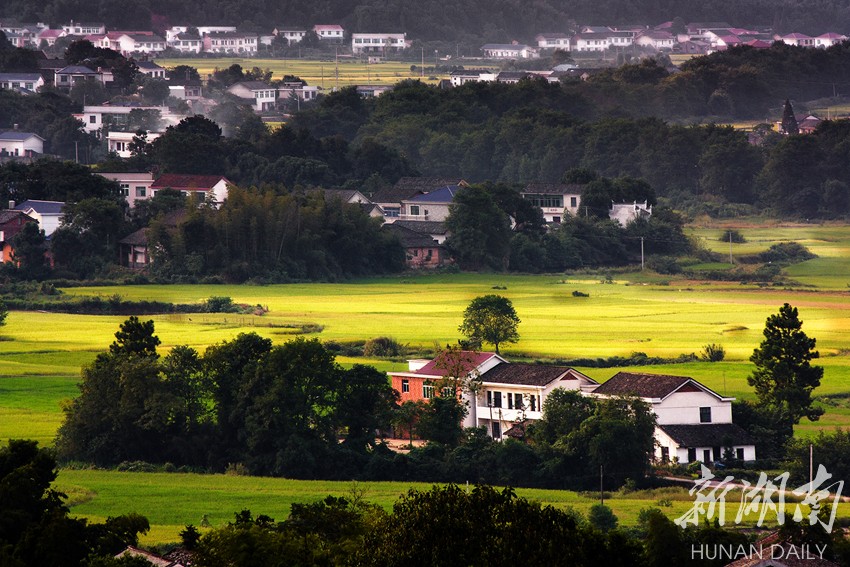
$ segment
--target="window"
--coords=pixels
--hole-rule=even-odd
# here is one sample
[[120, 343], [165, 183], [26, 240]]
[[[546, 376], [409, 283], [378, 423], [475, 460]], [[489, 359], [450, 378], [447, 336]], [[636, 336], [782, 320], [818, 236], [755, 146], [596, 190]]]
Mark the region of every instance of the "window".
[[738, 460], [744, 460], [744, 449], [742, 448], [737, 448], [735, 449], [736, 457]]
[[553, 223], [561, 224], [561, 217], [559, 216], [553, 216]]
[[409, 380], [407, 379], [402, 379], [401, 388], [402, 393], [408, 393], [410, 390]]
[[501, 408], [502, 406], [502, 397], [501, 392], [495, 391], [493, 393], [493, 407], [497, 408]]
[[492, 435], [494, 439], [500, 439], [501, 437], [501, 430], [500, 423], [498, 422], [493, 422], [492, 425]]
[[411, 205], [410, 208], [410, 215], [415, 216], [419, 216], [420, 214], [420, 207], [417, 205]]
[[702, 461], [705, 463], [710, 463], [712, 460], [711, 454], [711, 450], [709, 449], [704, 449], [703, 452], [703, 457]]
[[711, 407], [699, 407], [700, 415], [700, 423], [711, 423], [712, 419], [711, 418]]
[[519, 410], [525, 409], [524, 408], [523, 395], [518, 393], [514, 395], [514, 400], [515, 408]]
[[120, 186], [124, 197], [128, 197], [129, 195], [129, 185], [127, 184], [121, 184]]
[[696, 460], [696, 449], [694, 448], [688, 448], [688, 462], [695, 462]]
[[572, 208], [576, 208], [578, 204], [577, 201], [577, 197], [571, 197], [570, 200], [570, 207]]
[[669, 448], [667, 447], [661, 447], [661, 463], [665, 463], [669, 462]]
[[486, 393], [487, 395], [487, 405], [488, 407], [492, 407], [492, 392], [488, 390]]
[[454, 397], [455, 395], [455, 391], [454, 387], [450, 386], [447, 386], [442, 388], [441, 393], [441, 397], [447, 398], [450, 397]]
[[514, 407], [513, 398], [513, 394], [508, 392], [507, 397], [508, 409], [513, 409]]
[[146, 197], [146, 187], [142, 186], [136, 186], [135, 189], [135, 194], [136, 198], [142, 198]]
[[433, 384], [427, 383], [423, 383], [423, 398], [430, 399], [434, 397], [434, 392], [435, 390]]

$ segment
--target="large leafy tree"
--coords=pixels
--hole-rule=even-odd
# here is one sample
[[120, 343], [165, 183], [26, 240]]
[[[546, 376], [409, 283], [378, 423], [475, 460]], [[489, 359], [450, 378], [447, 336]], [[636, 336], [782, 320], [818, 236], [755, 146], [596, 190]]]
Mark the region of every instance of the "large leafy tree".
[[502, 296], [491, 294], [473, 299], [467, 307], [464, 313], [464, 318], [459, 330], [470, 339], [474, 341], [493, 344], [497, 355], [500, 351], [499, 346], [504, 343], [516, 343], [519, 339], [517, 328], [520, 320], [510, 300]]
[[778, 407], [786, 411], [790, 420], [796, 424], [804, 417], [812, 421], [816, 421], [823, 412], [822, 408], [812, 407], [812, 391], [820, 384], [824, 368], [810, 365], [812, 360], [819, 357], [819, 353], [815, 349], [816, 339], [808, 337], [802, 330], [802, 322], [798, 316], [798, 310], [786, 302], [777, 313], [768, 317], [763, 333], [765, 338], [749, 359], [757, 367], [748, 378], [748, 383], [755, 388], [756, 394], [761, 404]]
[[510, 241], [511, 233], [508, 215], [501, 209], [494, 198], [482, 186], [473, 186], [463, 189], [455, 195], [446, 224], [451, 234], [445, 244], [463, 267], [474, 270], [486, 268], [505, 270], [507, 266], [510, 253]]

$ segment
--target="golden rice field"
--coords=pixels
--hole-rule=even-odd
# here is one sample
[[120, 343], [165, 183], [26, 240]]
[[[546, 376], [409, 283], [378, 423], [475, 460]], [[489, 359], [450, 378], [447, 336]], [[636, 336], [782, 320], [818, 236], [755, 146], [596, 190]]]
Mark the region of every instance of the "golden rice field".
[[[765, 319], [787, 301], [799, 308], [806, 332], [817, 339], [826, 375], [817, 393], [827, 411], [820, 422], [800, 424], [795, 434], [803, 437], [850, 423], [850, 298], [850, 226], [757, 224], [746, 221], [728, 222], [747, 238], [747, 243], [733, 245], [732, 259], [766, 249], [772, 243], [789, 240], [803, 243], [819, 257], [783, 270], [795, 282], [792, 287], [761, 287], [730, 282], [691, 281], [639, 272], [615, 274], [609, 284], [598, 274], [509, 275], [499, 274], [411, 274], [338, 283], [247, 286], [155, 285], [64, 289], [68, 295], [96, 295], [186, 303], [201, 301], [213, 295], [230, 295], [236, 302], [265, 305], [270, 311], [263, 316], [213, 314], [153, 315], [163, 350], [186, 343], [199, 349], [253, 330], [278, 342], [289, 340], [297, 324], [314, 323], [322, 330], [311, 335], [324, 340], [359, 340], [389, 335], [417, 350], [456, 342], [463, 308], [476, 296], [495, 292], [511, 298], [521, 319], [519, 342], [503, 349], [508, 359], [561, 359], [627, 356], [636, 351], [667, 358], [698, 351], [707, 343], [722, 344], [728, 356], [721, 364], [700, 362], [637, 367], [640, 371], [690, 375], [723, 394], [744, 398], [753, 396], [745, 378], [753, 370], [748, 358], [760, 341]], [[345, 493], [347, 484], [305, 484], [279, 479], [62, 470], [57, 485], [71, 494], [75, 512], [95, 519], [135, 510], [151, 516], [154, 527], [146, 542], [173, 541], [184, 523], [198, 523], [205, 513], [219, 524], [244, 507], [281, 518], [293, 500], [314, 500], [327, 493]], [[29, 437], [49, 445], [61, 420], [61, 403], [75, 395], [79, 370], [110, 343], [122, 317], [12, 312], [0, 333], [0, 438]], [[519, 491], [544, 502], [585, 509], [592, 500], [560, 491]], [[690, 231], [707, 248], [728, 255], [729, 244], [718, 240], [723, 225], [692, 226]], [[643, 501], [612, 501], [616, 513], [627, 523], [655, 500], [649, 495]], [[387, 506], [407, 485], [368, 484], [376, 502]], [[342, 359], [341, 364], [373, 363], [383, 370], [404, 368], [404, 361]], [[621, 369], [580, 368], [600, 381]], [[687, 503], [675, 501], [671, 515]], [[590, 297], [573, 297], [574, 289]]]
[[[418, 79], [432, 84], [448, 76], [428, 74], [422, 75], [420, 71], [411, 71], [411, 62], [388, 61], [372, 64], [360, 60], [342, 59], [336, 60], [332, 57], [324, 60], [240, 58], [199, 58], [157, 59], [157, 63], [164, 67], [174, 67], [178, 65], [188, 65], [197, 69], [203, 79], [218, 69], [224, 69], [236, 63], [246, 70], [255, 67], [272, 71], [274, 80], [280, 80], [286, 75], [298, 76], [310, 85], [329, 89], [351, 85], [391, 85], [406, 79]], [[426, 67], [433, 67], [433, 60], [424, 62]]]

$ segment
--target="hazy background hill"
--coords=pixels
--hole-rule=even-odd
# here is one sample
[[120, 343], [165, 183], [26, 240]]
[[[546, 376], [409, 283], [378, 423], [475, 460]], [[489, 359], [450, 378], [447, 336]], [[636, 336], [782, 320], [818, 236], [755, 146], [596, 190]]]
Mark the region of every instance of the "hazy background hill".
[[113, 0], [7, 0], [0, 4], [0, 16], [56, 24], [71, 20], [104, 21], [109, 27], [129, 29], [167, 28], [171, 25], [190, 24], [228, 24], [271, 29], [274, 25], [305, 26], [317, 23], [341, 23], [349, 31], [405, 31], [414, 39], [452, 41], [471, 44], [510, 40], [529, 41], [539, 32], [567, 31], [573, 24], [655, 24], [678, 17], [685, 21], [726, 21], [733, 25], [768, 25], [781, 32], [821, 33], [827, 30], [846, 32], [850, 26], [850, 0], [645, 0], [577, 0], [573, 1], [537, 0], [530, 2], [518, 0], [464, 0], [453, 2], [438, 0], [316, 0], [309, 2], [289, 0], [140, 0], [130, 3]]

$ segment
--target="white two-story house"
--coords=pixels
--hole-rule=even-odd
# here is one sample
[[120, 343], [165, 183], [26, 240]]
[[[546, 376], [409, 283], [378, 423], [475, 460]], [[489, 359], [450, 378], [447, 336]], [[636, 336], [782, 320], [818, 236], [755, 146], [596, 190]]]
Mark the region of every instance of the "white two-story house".
[[625, 372], [620, 372], [593, 390], [592, 395], [605, 397], [620, 396], [635, 396], [647, 402], [656, 416], [657, 424], [655, 432], [656, 446], [655, 459], [663, 463], [675, 460], [681, 463], [700, 462], [709, 463], [723, 459], [727, 450], [732, 450], [732, 456], [740, 460], [751, 461], [756, 459], [754, 441], [742, 428], [732, 422], [732, 402], [734, 398], [722, 396], [689, 377]]
[[522, 197], [541, 209], [546, 222], [558, 224], [562, 222], [565, 215], [578, 216], [580, 211], [582, 186], [577, 184], [531, 182], [521, 192]]

